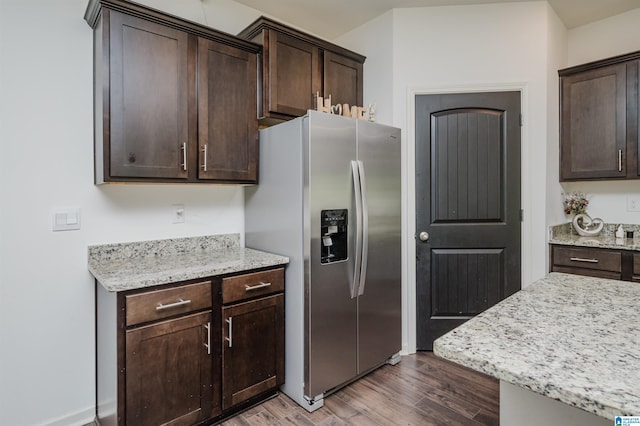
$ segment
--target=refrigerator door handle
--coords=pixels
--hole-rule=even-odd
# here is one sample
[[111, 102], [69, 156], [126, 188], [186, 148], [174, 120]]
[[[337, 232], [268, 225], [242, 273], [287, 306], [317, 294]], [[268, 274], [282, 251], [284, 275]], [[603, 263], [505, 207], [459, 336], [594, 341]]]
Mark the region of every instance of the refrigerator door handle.
[[366, 281], [366, 275], [368, 256], [368, 230], [369, 226], [368, 221], [368, 209], [367, 200], [366, 179], [363, 161], [357, 160], [360, 180], [361, 202], [362, 207], [361, 210], [361, 219], [362, 227], [361, 225], [362, 239], [360, 262], [360, 274], [358, 288], [358, 296], [363, 295], [364, 293]]
[[351, 165], [354, 189], [355, 203], [356, 241], [355, 247], [353, 251], [355, 259], [354, 264], [353, 279], [351, 283], [350, 293], [352, 299], [357, 297], [359, 286], [360, 288], [360, 278], [362, 258], [362, 196], [360, 176], [360, 169], [357, 161], [352, 160]]

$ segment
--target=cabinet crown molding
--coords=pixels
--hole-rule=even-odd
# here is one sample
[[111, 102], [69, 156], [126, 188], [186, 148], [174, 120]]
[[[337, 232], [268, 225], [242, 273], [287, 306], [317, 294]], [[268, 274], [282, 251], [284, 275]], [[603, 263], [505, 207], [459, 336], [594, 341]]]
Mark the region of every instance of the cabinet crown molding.
[[640, 59], [640, 51], [635, 51], [629, 53], [623, 54], [578, 65], [558, 70], [558, 75], [561, 77], [606, 66], [613, 65], [630, 61]]
[[133, 2], [122, 0], [89, 0], [85, 13], [84, 19], [93, 30], [98, 25], [103, 8], [117, 11], [141, 18], [196, 35], [207, 38], [254, 53], [261, 53], [263, 47], [258, 44], [204, 25], [189, 21], [179, 17], [142, 5]]
[[239, 37], [250, 40], [259, 35], [265, 29], [272, 29], [290, 36], [312, 44], [322, 49], [336, 53], [361, 63], [365, 63], [366, 57], [362, 55], [332, 43], [317, 37], [278, 22], [263, 16], [261, 16], [252, 23], [246, 28], [238, 34]]

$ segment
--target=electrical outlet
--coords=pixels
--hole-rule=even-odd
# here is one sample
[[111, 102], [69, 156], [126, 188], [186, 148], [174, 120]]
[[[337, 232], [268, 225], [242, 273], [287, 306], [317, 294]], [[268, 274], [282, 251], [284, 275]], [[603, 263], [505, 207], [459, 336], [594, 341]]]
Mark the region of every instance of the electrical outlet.
[[184, 205], [180, 204], [174, 204], [173, 206], [172, 204], [173, 210], [172, 222], [173, 224], [184, 223], [185, 221], [185, 210]]
[[633, 195], [635, 196], [631, 196], [627, 197], [627, 211], [632, 212], [640, 212], [640, 195]]

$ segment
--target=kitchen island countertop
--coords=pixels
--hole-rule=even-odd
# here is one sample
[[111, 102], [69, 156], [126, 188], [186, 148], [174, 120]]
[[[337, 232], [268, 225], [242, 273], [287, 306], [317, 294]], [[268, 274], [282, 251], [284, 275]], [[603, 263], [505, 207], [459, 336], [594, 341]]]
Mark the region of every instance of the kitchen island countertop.
[[239, 233], [209, 236], [90, 246], [88, 258], [88, 267], [90, 272], [105, 289], [111, 292], [123, 291], [188, 280], [197, 279], [287, 264], [289, 260], [287, 257], [248, 248], [240, 247]]
[[609, 419], [619, 415], [640, 415], [640, 314], [640, 284], [636, 283], [558, 273], [551, 274], [525, 288], [435, 341], [433, 350], [436, 355], [536, 393]]

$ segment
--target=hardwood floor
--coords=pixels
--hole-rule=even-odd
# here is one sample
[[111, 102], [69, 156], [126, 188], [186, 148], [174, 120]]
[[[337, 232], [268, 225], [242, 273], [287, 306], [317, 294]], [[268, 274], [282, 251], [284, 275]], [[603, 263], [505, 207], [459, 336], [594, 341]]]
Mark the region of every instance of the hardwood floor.
[[326, 398], [324, 407], [310, 413], [300, 407], [285, 395], [281, 394], [226, 421], [223, 426], [272, 425], [307, 425], [311, 426], [348, 425], [499, 425], [499, 384], [497, 380], [436, 357], [430, 352], [419, 352], [413, 355], [403, 356], [401, 362], [395, 366], [386, 365]]

